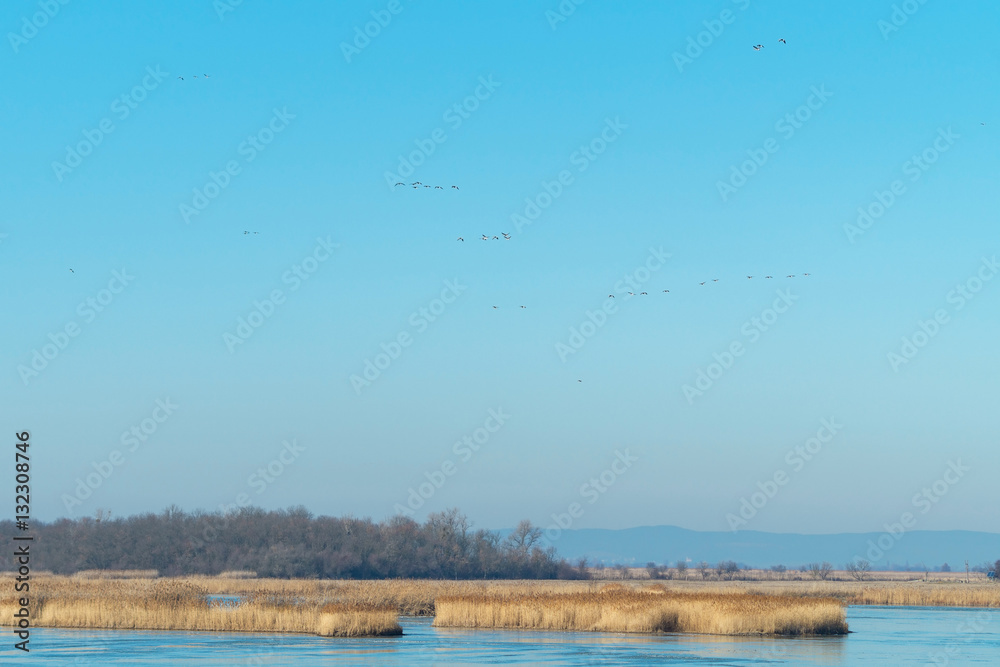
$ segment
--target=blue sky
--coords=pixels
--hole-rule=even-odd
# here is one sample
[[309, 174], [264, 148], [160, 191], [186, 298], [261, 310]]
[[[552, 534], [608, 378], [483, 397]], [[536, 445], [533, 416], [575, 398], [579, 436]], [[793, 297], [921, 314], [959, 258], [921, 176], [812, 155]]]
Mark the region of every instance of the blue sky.
[[[527, 517], [544, 527], [579, 502], [573, 528], [663, 524], [715, 531], [779, 471], [789, 477], [740, 528], [786, 532], [868, 532], [913, 511], [920, 529], [1000, 530], [993, 476], [1000, 459], [994, 436], [1000, 286], [988, 261], [996, 255], [997, 103], [997, 6], [988, 2], [909, 4], [894, 17], [894, 3], [690, 2], [583, 3], [558, 22], [559, 3], [204, 2], [53, 3], [9, 2], [0, 9], [3, 105], [0, 270], [4, 284], [0, 397], [6, 431], [32, 431], [32, 514], [46, 520], [110, 508], [117, 516], [178, 505], [190, 510], [248, 501], [268, 509], [303, 504], [315, 513], [383, 518], [404, 507], [416, 517], [457, 505], [480, 527], [503, 528]], [[787, 454], [815, 437], [825, 418], [843, 426], [801, 467]], [[611, 305], [615, 308], [573, 354], [559, 353], [589, 316]], [[385, 179], [416, 151], [420, 165], [402, 181], [443, 185], [444, 190], [388, 186]], [[279, 304], [237, 345], [238, 324], [278, 290]], [[972, 470], [939, 484], [930, 511], [914, 499], [957, 461]], [[80, 329], [42, 367], [35, 354], [73, 323]], [[670, 254], [635, 290], [623, 282], [659, 253]], [[860, 232], [844, 228], [890, 194], [894, 200]], [[369, 361], [386, 366], [369, 385], [353, 382]], [[121, 435], [145, 421], [146, 441], [127, 446]], [[392, 360], [376, 357], [402, 334], [409, 344]], [[736, 343], [743, 351], [724, 369], [710, 366]], [[490, 425], [478, 452], [458, 443]], [[546, 205], [530, 223], [524, 216], [530, 200]], [[717, 376], [695, 395], [700, 371]]]

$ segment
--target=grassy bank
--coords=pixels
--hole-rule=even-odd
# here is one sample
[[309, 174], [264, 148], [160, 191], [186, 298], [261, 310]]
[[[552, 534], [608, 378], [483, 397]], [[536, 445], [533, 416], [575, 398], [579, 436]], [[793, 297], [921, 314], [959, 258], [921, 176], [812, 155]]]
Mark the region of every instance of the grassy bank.
[[727, 635], [825, 635], [845, 634], [848, 630], [844, 607], [839, 601], [831, 598], [807, 598], [788, 596], [753, 595], [744, 593], [679, 593], [656, 587], [638, 590], [612, 586], [598, 592], [550, 594], [513, 593], [446, 596], [437, 599], [434, 625], [443, 627], [499, 628], [640, 633], [675, 632]]
[[833, 597], [848, 605], [887, 605], [961, 607], [1000, 607], [1000, 586], [986, 583], [938, 582], [911, 581], [903, 582], [797, 581], [793, 582], [668, 582], [667, 586], [672, 590], [685, 591], [738, 592], [769, 595], [787, 595], [801, 597]]
[[[32, 574], [31, 613], [36, 625], [103, 628], [300, 632], [339, 636], [370, 636], [400, 633], [396, 615], [445, 617], [438, 605], [442, 602], [453, 604], [462, 599], [495, 600], [575, 595], [592, 600], [605, 589], [638, 593], [708, 595], [695, 601], [704, 608], [709, 600], [726, 613], [722, 602], [729, 600], [758, 601], [762, 596], [803, 600], [831, 598], [845, 604], [1000, 608], [1000, 585], [984, 583], [901, 581], [874, 582], [834, 581], [718, 581], [674, 580], [655, 583], [648, 580], [616, 582], [596, 581], [301, 580], [255, 579], [249, 571], [214, 577], [157, 578], [152, 572], [130, 573], [100, 571], [72, 577]], [[0, 579], [0, 623], [9, 625], [14, 613], [13, 581]], [[237, 596], [242, 602], [235, 608], [211, 606], [206, 602], [209, 595]], [[448, 623], [476, 626], [484, 612], [468, 607], [470, 621], [462, 622], [453, 605]], [[596, 613], [589, 602], [581, 618]], [[652, 615], [645, 622], [647, 627], [658, 627]]]
[[[533, 594], [594, 593], [609, 585], [608, 581], [505, 580], [499, 581], [397, 580], [325, 580], [227, 579], [199, 577], [185, 579], [204, 586], [214, 593], [235, 595], [262, 594], [319, 596], [345, 604], [361, 604], [394, 608], [403, 616], [430, 616], [435, 614], [435, 599], [447, 596], [496, 594]], [[619, 582], [615, 584], [631, 590], [644, 590], [654, 586], [673, 592], [736, 593], [801, 597], [831, 597], [850, 605], [889, 605], [1000, 608], [1000, 585], [988, 583], [901, 581], [871, 582], [843, 581], [698, 581], [691, 579], [654, 583], [647, 580]]]
[[[357, 603], [337, 603], [318, 596], [296, 596], [276, 594], [251, 594], [242, 596], [237, 604], [213, 604], [211, 587], [179, 579], [121, 579], [48, 577], [32, 581], [28, 607], [32, 625], [38, 627], [253, 632], [308, 633], [331, 637], [356, 637], [398, 635], [402, 632], [395, 607]], [[7, 593], [0, 601], [0, 618], [5, 625], [10, 625], [19, 606], [14, 595]]]

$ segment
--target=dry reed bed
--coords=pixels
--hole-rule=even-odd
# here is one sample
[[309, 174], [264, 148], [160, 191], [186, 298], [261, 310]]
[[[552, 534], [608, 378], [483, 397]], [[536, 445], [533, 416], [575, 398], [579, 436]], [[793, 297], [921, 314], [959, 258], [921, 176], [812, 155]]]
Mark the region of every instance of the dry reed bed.
[[[42, 627], [249, 632], [307, 633], [330, 637], [388, 636], [402, 634], [395, 607], [359, 603], [341, 604], [317, 596], [292, 596], [269, 593], [242, 596], [237, 605], [212, 603], [209, 590], [188, 581], [172, 579], [155, 580], [139, 579], [88, 579], [52, 577], [33, 582], [29, 603], [29, 611], [33, 625]], [[18, 606], [15, 596], [8, 594], [0, 600], [0, 623], [10, 625]]]
[[790, 595], [802, 597], [834, 597], [849, 605], [880, 605], [1000, 608], [1000, 585], [991, 583], [933, 582], [914, 581], [908, 582], [858, 582], [805, 581], [801, 582], [673, 582], [666, 584], [673, 590], [687, 590], [725, 592], [742, 592], [760, 594]]
[[109, 570], [94, 569], [90, 570], [82, 570], [71, 576], [84, 579], [154, 579], [159, 577], [159, 571], [154, 569], [148, 570]]
[[[229, 609], [214, 609], [206, 616], [185, 621], [191, 629], [196, 622], [214, 630], [248, 628], [263, 631], [269, 627], [291, 632], [318, 632], [320, 627], [319, 608], [328, 604], [345, 610], [348, 615], [322, 621], [345, 627], [344, 633], [375, 634], [399, 632], [395, 615], [434, 616], [436, 599], [462, 596], [546, 594], [595, 594], [608, 586], [608, 581], [521, 581], [363, 580], [287, 580], [197, 576], [169, 579], [136, 579], [84, 578], [32, 573], [32, 594], [43, 598], [31, 604], [47, 603], [50, 609], [39, 616], [33, 608], [32, 617], [46, 619], [55, 613], [56, 626], [64, 615], [75, 619], [96, 617], [94, 627], [137, 627], [140, 621], [151, 629], [153, 621], [131, 613], [114, 613], [114, 608], [143, 608], [152, 586], [191, 585], [198, 595], [233, 595], [252, 602], [239, 613], [248, 618], [242, 620]], [[807, 598], [833, 597], [846, 604], [972, 607], [1000, 607], [1000, 585], [984, 583], [930, 582], [761, 581], [757, 582], [697, 581], [693, 580], [670, 580], [654, 586], [658, 589], [675, 593], [747, 594]], [[650, 590], [649, 580], [610, 584], [621, 590], [635, 591]], [[0, 614], [12, 620], [13, 599], [0, 600]], [[59, 604], [73, 605], [73, 611], [55, 612]], [[198, 615], [206, 611], [200, 603], [191, 607]], [[302, 610], [312, 606], [315, 610], [309, 620]], [[282, 606], [295, 610], [281, 616]], [[70, 627], [84, 627], [78, 619]], [[288, 620], [297, 614], [299, 621]]]
[[507, 593], [452, 595], [436, 599], [435, 627], [456, 627], [556, 630], [637, 633], [676, 632], [724, 635], [831, 635], [846, 634], [848, 630], [844, 606], [840, 601], [830, 598], [810, 598], [732, 593], [680, 593], [661, 587], [639, 590], [613, 585], [600, 592], [574, 593]]

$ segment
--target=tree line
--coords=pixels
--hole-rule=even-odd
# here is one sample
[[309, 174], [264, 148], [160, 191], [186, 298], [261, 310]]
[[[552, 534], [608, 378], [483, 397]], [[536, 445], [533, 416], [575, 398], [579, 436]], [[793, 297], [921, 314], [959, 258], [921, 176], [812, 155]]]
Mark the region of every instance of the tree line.
[[[473, 530], [467, 518], [455, 509], [429, 515], [422, 524], [401, 515], [378, 523], [366, 518], [315, 516], [302, 507], [271, 511], [248, 507], [228, 513], [185, 512], [173, 506], [158, 514], [149, 513], [114, 519], [99, 511], [98, 516], [32, 523], [32, 569], [67, 575], [84, 570], [157, 570], [161, 576], [214, 575], [227, 571], [255, 571], [259, 577], [333, 578], [562, 579], [586, 578], [586, 567], [575, 567], [557, 556], [554, 547], [541, 547], [542, 531], [525, 520], [507, 535], [487, 530]], [[0, 534], [7, 545], [18, 531], [11, 520], [0, 521]], [[17, 567], [12, 555], [0, 554], [0, 569], [9, 571]]]

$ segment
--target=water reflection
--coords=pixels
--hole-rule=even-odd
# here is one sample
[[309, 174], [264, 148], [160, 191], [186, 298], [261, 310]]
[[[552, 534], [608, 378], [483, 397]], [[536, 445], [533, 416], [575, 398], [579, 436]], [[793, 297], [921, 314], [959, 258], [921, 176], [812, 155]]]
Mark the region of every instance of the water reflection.
[[29, 659], [37, 665], [148, 665], [158, 667], [173, 665], [300, 665], [304, 664], [393, 665], [515, 664], [568, 665], [739, 665], [762, 664], [785, 665], [836, 665], [939, 664], [994, 663], [1000, 654], [1000, 610], [884, 607], [850, 607], [847, 616], [852, 632], [849, 636], [812, 638], [733, 637], [673, 634], [648, 636], [598, 633], [437, 629], [425, 618], [401, 618], [405, 636], [368, 639], [332, 639], [301, 635], [35, 629], [32, 633], [30, 657], [5, 645], [0, 651], [0, 664]]

